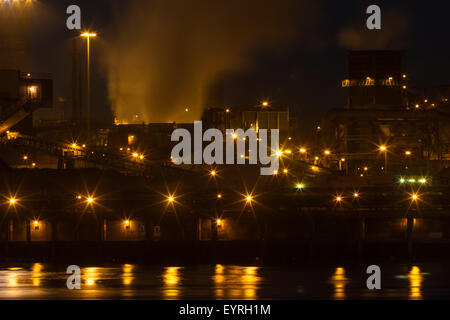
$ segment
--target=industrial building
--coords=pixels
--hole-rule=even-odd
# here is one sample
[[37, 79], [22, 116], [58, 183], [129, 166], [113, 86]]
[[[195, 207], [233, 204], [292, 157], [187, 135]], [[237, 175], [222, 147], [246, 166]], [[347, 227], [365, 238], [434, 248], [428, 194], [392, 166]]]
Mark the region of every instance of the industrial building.
[[[52, 76], [30, 72], [25, 53], [13, 61], [10, 54], [1, 55], [0, 88], [0, 129], [1, 155], [0, 212], [4, 213], [0, 226], [0, 248], [3, 257], [57, 259], [74, 255], [85, 256], [86, 252], [110, 260], [131, 255], [140, 259], [149, 251], [148, 260], [160, 259], [171, 250], [182, 256], [200, 256], [205, 259], [216, 258], [219, 252], [234, 258], [237, 246], [251, 251], [247, 256], [277, 258], [282, 252], [285, 258], [311, 256], [314, 248], [327, 248], [334, 253], [336, 244], [360, 256], [370, 245], [386, 244], [383, 248], [413, 253], [413, 241], [434, 241], [442, 245], [450, 236], [446, 169], [450, 160], [449, 107], [446, 86], [411, 87], [404, 63], [404, 53], [392, 51], [350, 52], [348, 78], [341, 83], [348, 92], [348, 104], [342, 108], [329, 111], [312, 139], [314, 145], [304, 146], [294, 137], [295, 128], [288, 108], [275, 106], [264, 100], [257, 106], [240, 107], [224, 106], [214, 100], [215, 108], [206, 109], [203, 115], [203, 129], [279, 129], [281, 146], [277, 153], [281, 160], [280, 171], [263, 178], [255, 166], [174, 166], [170, 160], [171, 134], [177, 127], [193, 131], [193, 124], [165, 123], [111, 125], [93, 130], [91, 142], [86, 140], [82, 98], [81, 60], [79, 47], [74, 46], [73, 67], [73, 120], [71, 124], [33, 128], [31, 119], [34, 109], [52, 107]], [[8, 52], [29, 50], [28, 46], [3, 43]]]
[[364, 51], [350, 53], [348, 61], [348, 79], [342, 81], [342, 85], [348, 92], [348, 103], [345, 108], [329, 110], [323, 121], [324, 133], [322, 142], [334, 151], [336, 161], [344, 160], [346, 164], [340, 168], [350, 175], [419, 175], [435, 173], [447, 167], [450, 159], [449, 146], [450, 141], [448, 103], [449, 86], [439, 86], [441, 92], [436, 96], [424, 96], [427, 87], [410, 86], [407, 72], [404, 66], [404, 53], [393, 51]]

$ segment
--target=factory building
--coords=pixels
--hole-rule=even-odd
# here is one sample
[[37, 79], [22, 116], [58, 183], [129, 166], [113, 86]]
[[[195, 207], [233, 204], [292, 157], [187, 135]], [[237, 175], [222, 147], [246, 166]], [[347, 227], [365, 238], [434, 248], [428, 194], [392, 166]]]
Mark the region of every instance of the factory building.
[[350, 52], [348, 60], [348, 79], [343, 80], [342, 87], [348, 91], [348, 105], [344, 108], [330, 110], [325, 117], [323, 125], [325, 133], [322, 142], [333, 148], [336, 160], [346, 162], [339, 165], [339, 170], [344, 171], [349, 175], [365, 176], [370, 175], [407, 175], [435, 173], [448, 165], [450, 136], [447, 129], [450, 119], [450, 115], [445, 108], [445, 96], [435, 100], [423, 96], [424, 91], [408, 84], [408, 75], [404, 68], [404, 53], [395, 51], [364, 51], [360, 52]]
[[223, 109], [215, 108], [209, 109], [204, 112], [203, 119], [204, 127], [211, 128], [216, 128], [225, 133], [226, 129], [242, 129], [244, 130], [253, 129], [257, 131], [260, 129], [266, 129], [270, 131], [272, 129], [278, 129], [280, 132], [280, 141], [284, 141], [290, 135], [292, 130], [289, 109], [287, 108], [267, 106], [262, 105], [260, 106], [256, 106], [244, 108], [227, 108]]
[[348, 60], [348, 79], [343, 80], [342, 86], [348, 89], [348, 103], [347, 107], [350, 109], [401, 109], [406, 103], [406, 88], [407, 78], [404, 72], [404, 53], [397, 51], [358, 51], [349, 53]]
[[30, 71], [31, 66], [30, 41], [30, 28], [32, 1], [18, 0], [14, 1], [0, 1], [0, 135], [9, 130], [25, 133], [31, 133], [33, 124], [32, 112], [38, 108], [52, 108], [52, 83], [51, 76], [47, 74], [37, 74]]

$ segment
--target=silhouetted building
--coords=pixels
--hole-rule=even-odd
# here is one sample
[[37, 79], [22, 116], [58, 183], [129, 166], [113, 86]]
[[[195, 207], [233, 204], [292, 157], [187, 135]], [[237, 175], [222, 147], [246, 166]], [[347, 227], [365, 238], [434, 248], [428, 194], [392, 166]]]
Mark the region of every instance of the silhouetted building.
[[2, 1], [0, 5], [0, 69], [7, 69], [20, 70], [24, 72], [29, 72], [30, 68], [30, 12], [32, 4], [31, 1], [18, 0], [14, 1]]
[[348, 60], [348, 78], [342, 82], [342, 86], [348, 88], [348, 108], [367, 108], [382, 109], [380, 108], [398, 109], [405, 105], [405, 99], [407, 90], [406, 81], [406, 76], [403, 71], [403, 53], [399, 51], [357, 51], [349, 53]]

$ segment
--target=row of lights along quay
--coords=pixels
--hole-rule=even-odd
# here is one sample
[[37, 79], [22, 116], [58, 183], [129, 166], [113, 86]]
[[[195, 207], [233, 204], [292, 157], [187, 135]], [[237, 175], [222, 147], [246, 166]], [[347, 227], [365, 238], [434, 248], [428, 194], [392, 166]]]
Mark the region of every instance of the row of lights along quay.
[[[0, 260], [66, 260], [81, 259], [111, 261], [185, 262], [268, 261], [298, 261], [306, 257], [359, 257], [377, 253], [383, 257], [411, 257], [427, 254], [448, 255], [450, 243], [450, 103], [450, 85], [416, 86], [403, 68], [403, 53], [396, 51], [357, 51], [349, 53], [347, 78], [342, 81], [342, 90], [347, 90], [347, 102], [340, 108], [328, 110], [321, 121], [306, 129], [298, 125], [298, 110], [280, 105], [268, 98], [255, 97], [253, 105], [240, 106], [226, 105], [219, 95], [202, 109], [203, 131], [214, 127], [226, 135], [226, 129], [280, 130], [279, 150], [266, 150], [279, 157], [280, 167], [269, 176], [260, 176], [260, 166], [251, 164], [248, 137], [233, 133], [234, 144], [245, 144], [246, 152], [234, 146], [235, 154], [245, 165], [178, 165], [173, 164], [171, 134], [176, 129], [186, 129], [194, 137], [194, 123], [185, 121], [197, 106], [179, 106], [179, 121], [160, 123], [145, 123], [143, 114], [136, 114], [130, 119], [114, 119], [105, 124], [91, 119], [91, 87], [94, 83], [91, 72], [92, 48], [101, 38], [101, 32], [85, 31], [73, 39], [73, 101], [58, 100], [58, 104], [71, 106], [71, 118], [35, 119], [36, 111], [53, 108], [55, 79], [52, 75], [32, 73], [28, 62], [30, 53], [26, 46], [12, 63], [0, 57]], [[18, 50], [12, 44], [8, 50]]]

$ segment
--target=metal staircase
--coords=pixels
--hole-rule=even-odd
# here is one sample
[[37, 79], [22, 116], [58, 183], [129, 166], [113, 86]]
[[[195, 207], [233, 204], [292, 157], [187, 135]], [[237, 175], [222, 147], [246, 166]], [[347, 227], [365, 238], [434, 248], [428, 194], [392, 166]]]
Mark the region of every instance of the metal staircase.
[[13, 110], [13, 111], [8, 114], [2, 119], [0, 119], [0, 135], [2, 135], [23, 120], [37, 109], [38, 109], [41, 103], [37, 100], [31, 99], [27, 99], [19, 102], [17, 106]]

